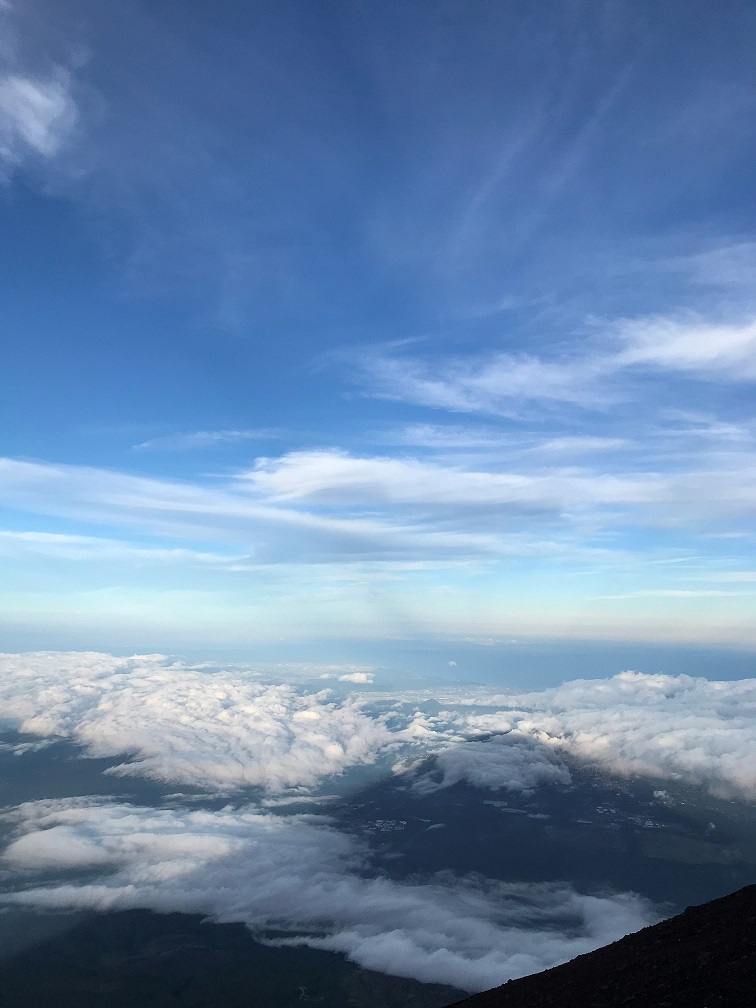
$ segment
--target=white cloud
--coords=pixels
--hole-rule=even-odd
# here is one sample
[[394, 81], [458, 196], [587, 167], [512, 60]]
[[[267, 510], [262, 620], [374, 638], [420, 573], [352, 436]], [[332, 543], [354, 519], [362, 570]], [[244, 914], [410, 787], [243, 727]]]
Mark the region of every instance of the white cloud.
[[3, 855], [3, 861], [11, 868], [35, 871], [49, 871], [88, 868], [109, 864], [112, 860], [107, 851], [90, 837], [68, 825], [58, 825], [52, 828], [37, 830], [24, 834], [10, 844]]
[[339, 676], [338, 680], [342, 682], [349, 682], [357, 684], [372, 684], [374, 680], [372, 673], [362, 672], [351, 672]]
[[361, 874], [361, 853], [354, 840], [309, 817], [284, 817], [228, 808], [217, 812], [160, 810], [76, 800], [27, 803], [12, 813], [18, 835], [5, 852], [5, 862], [18, 872], [88, 867], [107, 870], [97, 881], [46, 882], [4, 895], [6, 903], [49, 909], [89, 908], [102, 911], [135, 907], [206, 914], [220, 920], [244, 922], [254, 930], [289, 931], [292, 943], [340, 951], [367, 968], [478, 991], [515, 977], [548, 968], [644, 926], [656, 919], [649, 905], [633, 894], [586, 896], [563, 884], [533, 885], [433, 877], [424, 882], [405, 883]]
[[683, 256], [653, 264], [655, 268], [678, 271], [688, 275], [696, 283], [707, 286], [752, 288], [754, 274], [756, 270], [756, 242], [740, 242], [713, 248], [708, 251]]
[[285, 506], [239, 492], [240, 480], [228, 487], [155, 479], [88, 467], [43, 464], [0, 458], [0, 500], [9, 506], [32, 511], [148, 531], [152, 534], [206, 539], [209, 535], [243, 544], [252, 553], [254, 562], [271, 563], [292, 560], [302, 563], [353, 557], [384, 559], [442, 555], [489, 555], [495, 549], [490, 537], [476, 532], [417, 527], [416, 523], [391, 521], [372, 516], [319, 514]]
[[527, 354], [497, 353], [486, 357], [470, 358], [452, 358], [432, 366], [418, 359], [381, 357], [370, 357], [361, 362], [362, 377], [367, 387], [377, 396], [455, 412], [478, 413], [507, 416], [518, 413], [518, 403], [529, 402], [567, 404], [583, 408], [602, 408], [617, 400], [616, 394], [598, 385], [596, 380], [608, 371], [602, 359], [569, 357], [564, 359], [546, 360]]
[[128, 542], [103, 537], [32, 531], [0, 530], [0, 553], [17, 557], [32, 554], [69, 561], [104, 561], [145, 563], [165, 565], [212, 567], [234, 567], [248, 559], [244, 556], [203, 552], [182, 548], [166, 548], [146, 546], [137, 546]]
[[313, 450], [290, 453], [276, 459], [260, 458], [254, 470], [240, 477], [261, 494], [274, 500], [308, 502], [343, 506], [369, 504], [421, 504], [425, 505], [478, 504], [514, 505], [552, 510], [589, 504], [639, 503], [659, 498], [665, 491], [665, 483], [655, 474], [627, 474], [620, 477], [586, 470], [560, 469], [537, 473], [475, 470], [410, 459], [383, 457], [359, 457], [340, 451]]
[[349, 767], [373, 762], [381, 751], [395, 739], [380, 720], [363, 715], [354, 700], [331, 701], [326, 693], [299, 694], [292, 686], [264, 684], [239, 672], [222, 672], [170, 662], [158, 655], [121, 658], [103, 654], [40, 653], [0, 656], [0, 720], [30, 734], [70, 738], [97, 756], [129, 756], [114, 772], [222, 790], [256, 785], [273, 791], [296, 787], [308, 787]]
[[559, 456], [568, 458], [579, 455], [608, 452], [612, 452], [632, 446], [632, 442], [627, 439], [589, 435], [571, 436], [566, 436], [555, 437], [535, 443], [530, 447], [530, 451], [537, 454]]
[[[714, 682], [690, 677], [625, 673], [606, 680], [580, 680], [539, 692], [490, 694], [479, 688], [435, 694], [448, 708], [431, 715], [417, 708], [434, 695], [412, 690], [395, 698], [376, 695], [378, 710], [393, 698], [393, 734], [369, 712], [368, 701], [332, 701], [325, 694], [301, 695], [288, 686], [264, 684], [238, 672], [172, 663], [157, 654], [118, 658], [104, 654], [40, 654], [0, 656], [0, 708], [6, 721], [41, 735], [70, 737], [96, 754], [132, 754], [121, 771], [221, 789], [255, 782], [271, 790], [296, 788], [299, 801], [308, 797], [301, 789], [351, 765], [370, 762], [387, 749], [432, 753], [433, 768], [422, 758], [400, 768], [425, 793], [463, 781], [480, 789], [529, 793], [544, 784], [568, 786], [571, 778], [562, 757], [573, 756], [606, 766], [611, 772], [701, 784], [720, 796], [756, 797], [756, 680]], [[365, 967], [476, 991], [557, 964], [652, 922], [649, 908], [637, 895], [585, 896], [562, 884], [527, 885], [443, 876], [405, 882], [366, 876], [358, 842], [314, 816], [285, 816], [229, 806], [219, 811], [150, 809], [84, 799], [30, 802], [4, 814], [16, 831], [2, 858], [21, 888], [0, 898], [23, 907], [107, 910], [135, 907], [198, 913], [290, 934], [283, 941], [341, 952]], [[71, 882], [60, 874], [83, 869], [104, 874]], [[275, 808], [281, 797], [264, 799], [263, 808]]]
[[165, 451], [178, 450], [209, 449], [221, 446], [225, 444], [236, 444], [248, 441], [264, 440], [279, 437], [280, 431], [270, 428], [260, 429], [230, 430], [206, 430], [169, 435], [153, 438], [132, 446], [136, 450], [161, 450]]
[[619, 367], [644, 366], [683, 372], [708, 380], [718, 377], [736, 381], [756, 379], [756, 320], [740, 324], [710, 323], [696, 317], [685, 319], [658, 317], [628, 321], [620, 327], [620, 336], [626, 346], [615, 359]]
[[[306, 503], [314, 507], [362, 508], [366, 505], [408, 509], [407, 522], [417, 522], [409, 509], [419, 504], [432, 513], [442, 512], [447, 521], [452, 514], [472, 527], [481, 525], [479, 508], [495, 506], [505, 526], [513, 515], [533, 516], [534, 511], [559, 520], [560, 528], [586, 514], [599, 524], [679, 525], [731, 520], [756, 513], [756, 471], [751, 454], [745, 452], [693, 469], [670, 472], [626, 469], [620, 473], [567, 464], [557, 467], [471, 469], [462, 464], [452, 465], [418, 459], [381, 456], [356, 456], [336, 449], [293, 452], [277, 458], [260, 458], [252, 471], [240, 475], [239, 481], [270, 502]], [[489, 538], [488, 551], [506, 550], [506, 544]]]
[[509, 440], [505, 434], [493, 428], [471, 427], [456, 425], [414, 424], [399, 429], [375, 435], [375, 440], [387, 444], [416, 446], [431, 449], [501, 448], [507, 444]]
[[[68, 737], [98, 756], [129, 756], [117, 772], [225, 790], [256, 784], [273, 792], [311, 786], [350, 767], [369, 764], [388, 751], [407, 758], [418, 746], [437, 755], [437, 774], [429, 778], [432, 787], [465, 780], [477, 786], [528, 791], [540, 782], [566, 783], [568, 775], [559, 758], [561, 752], [598, 762], [623, 775], [636, 773], [697, 783], [720, 795], [756, 796], [756, 679], [719, 682], [685, 676], [649, 675], [627, 672], [609, 679], [579, 680], [541, 692], [491, 694], [479, 689], [442, 691], [438, 699], [459, 709], [431, 715], [417, 708], [428, 696], [402, 693], [392, 715], [393, 731], [370, 708], [386, 699], [382, 694], [359, 694], [340, 700], [325, 692], [303, 693], [292, 685], [274, 684], [242, 670], [186, 665], [153, 655], [118, 658], [108, 654], [48, 653], [0, 656], [0, 718], [7, 724], [42, 737]], [[325, 672], [348, 683], [372, 680], [369, 670], [336, 667]], [[494, 733], [493, 739], [474, 738]]]
[[[675, 372], [710, 381], [749, 381], [756, 378], [756, 321], [710, 320], [696, 314], [684, 315], [644, 316], [606, 325], [608, 333], [602, 345], [595, 339], [581, 351], [566, 354], [558, 351], [550, 356], [498, 352], [482, 355], [424, 360], [419, 357], [395, 357], [377, 354], [353, 360], [359, 380], [370, 395], [452, 412], [519, 418], [524, 407], [549, 404], [556, 407], [602, 410], [617, 403], [634, 399], [638, 392], [626, 381], [628, 369]], [[413, 430], [419, 444], [445, 440], [433, 426], [409, 428], [399, 443], [412, 443]], [[483, 443], [489, 442], [490, 434], [485, 433]]]
[[10, 174], [31, 157], [51, 159], [58, 153], [75, 126], [77, 119], [77, 108], [71, 94], [70, 77], [62, 70], [58, 70], [52, 77], [36, 78], [12, 71], [0, 76], [0, 165]]
[[498, 708], [495, 713], [472, 714], [463, 720], [468, 731], [491, 732], [517, 730], [555, 749], [608, 766], [611, 771], [625, 775], [639, 774], [662, 779], [676, 779], [704, 786], [716, 795], [753, 799], [756, 795], [756, 678], [724, 682], [686, 676], [654, 675], [626, 672], [609, 679], [573, 681], [542, 692], [501, 694], [478, 697], [474, 702]]
[[[93, 468], [0, 459], [0, 503], [11, 508], [115, 528], [118, 539], [39, 532], [9, 532], [0, 537], [0, 549], [74, 558], [200, 566], [240, 572], [291, 564], [323, 574], [324, 566], [358, 560], [369, 564], [466, 561], [492, 563], [509, 556], [542, 556], [598, 563], [632, 559], [629, 549], [622, 553], [622, 539], [638, 526], [733, 530], [756, 514], [756, 467], [749, 451], [691, 458], [689, 469], [678, 463], [675, 471], [578, 465], [558, 454], [521, 453], [528, 464], [505, 465], [493, 460], [428, 461], [422, 458], [358, 455], [324, 448], [259, 459], [255, 467], [226, 480], [170, 481]], [[122, 544], [128, 534], [172, 539], [164, 552], [149, 546]], [[176, 540], [218, 543], [214, 553], [175, 547]], [[559, 459], [560, 465], [543, 465], [543, 459]]]
[[653, 436], [662, 438], [695, 439], [698, 443], [699, 451], [701, 440], [717, 445], [732, 443], [739, 443], [743, 445], [754, 445], [754, 431], [752, 423], [746, 418], [737, 423], [722, 420], [713, 415], [690, 410], [666, 409], [661, 412], [661, 416], [668, 421], [672, 421], [674, 425], [665, 424], [652, 432]]
[[632, 447], [634, 443], [628, 439], [595, 435], [558, 435], [544, 439], [541, 435], [525, 432], [512, 433], [500, 431], [495, 428], [473, 427], [451, 424], [442, 425], [417, 424], [374, 436], [377, 442], [394, 445], [403, 445], [432, 450], [453, 451], [472, 449], [512, 456], [532, 455], [564, 459], [599, 453], [614, 452]]
[[1, 149], [4, 157], [12, 159], [14, 144], [22, 143], [39, 155], [46, 157], [53, 156], [59, 148], [65, 135], [76, 120], [75, 108], [68, 93], [68, 80], [63, 76], [55, 80], [41, 81], [10, 74], [0, 79], [0, 118], [3, 140]]
[[442, 750], [435, 756], [433, 770], [415, 776], [412, 787], [425, 795], [464, 781], [476, 787], [494, 791], [503, 790], [529, 794], [542, 784], [570, 785], [571, 781], [569, 772], [556, 754], [547, 747], [516, 731], [511, 731], [483, 741], [463, 742]]

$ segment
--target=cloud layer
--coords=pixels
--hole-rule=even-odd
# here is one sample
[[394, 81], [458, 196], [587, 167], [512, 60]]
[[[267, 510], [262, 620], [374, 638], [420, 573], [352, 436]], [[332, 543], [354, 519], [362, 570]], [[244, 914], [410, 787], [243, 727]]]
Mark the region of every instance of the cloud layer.
[[27, 732], [51, 738], [64, 737], [83, 745], [91, 755], [131, 757], [113, 771], [220, 790], [257, 786], [270, 790], [309, 786], [348, 767], [371, 762], [393, 738], [380, 720], [362, 714], [354, 700], [333, 701], [325, 691], [303, 694], [288, 685], [260, 683], [253, 677], [172, 663], [156, 655], [121, 659], [106, 654], [40, 654], [0, 656], [0, 703], [3, 721]]
[[413, 789], [425, 794], [448, 787], [463, 781], [475, 787], [495, 791], [503, 790], [531, 794], [542, 784], [553, 784], [568, 786], [571, 782], [569, 771], [556, 754], [546, 746], [515, 730], [480, 741], [462, 742], [440, 751], [435, 757], [433, 771], [417, 776], [413, 782]]
[[[557, 964], [653, 922], [657, 915], [641, 898], [630, 894], [585, 896], [562, 884], [524, 885], [442, 876], [411, 884], [360, 875], [360, 850], [352, 839], [313, 819], [227, 809], [216, 812], [179, 812], [78, 800], [28, 803], [11, 814], [18, 835], [3, 854], [6, 866], [27, 875], [28, 888], [4, 896], [5, 902], [46, 909], [91, 909], [103, 911], [136, 907], [207, 914], [221, 921], [241, 921], [257, 931], [274, 930], [282, 941], [342, 952], [362, 966], [423, 981], [450, 984], [466, 990], [480, 990]], [[33, 884], [33, 873], [86, 869], [104, 873], [94, 879]]]
[[[418, 785], [430, 789], [464, 780], [478, 788], [530, 791], [541, 783], [569, 784], [562, 754], [601, 764], [617, 773], [676, 779], [704, 786], [716, 794], [749, 798], [756, 796], [756, 679], [721, 682], [692, 677], [626, 672], [608, 679], [572, 681], [553, 689], [527, 693], [493, 693], [476, 688], [439, 693], [448, 709], [431, 716], [419, 708], [424, 696], [373, 693], [374, 672], [351, 668], [326, 670], [315, 665], [308, 684], [306, 668], [297, 670], [298, 685], [271, 681], [271, 673], [190, 665], [151, 655], [127, 658], [85, 653], [35, 653], [0, 656], [0, 717], [5, 724], [45, 738], [70, 738], [96, 756], [129, 756], [115, 771], [221, 790], [257, 785], [271, 792], [310, 787], [351, 767], [372, 764], [387, 752], [411, 760], [418, 751], [436, 754], [436, 770]], [[352, 692], [341, 699], [315, 686], [324, 674]]]
[[119, 658], [105, 654], [40, 653], [0, 656], [0, 709], [4, 723], [44, 738], [70, 738], [94, 754], [129, 757], [116, 771], [223, 792], [253, 784], [272, 794], [259, 805], [215, 810], [150, 808], [86, 798], [30, 802], [3, 813], [14, 834], [2, 857], [15, 889], [1, 897], [5, 902], [48, 910], [145, 908], [206, 914], [218, 920], [244, 922], [264, 939], [342, 952], [364, 967], [476, 991], [556, 964], [652, 922], [655, 911], [634, 894], [583, 894], [564, 883], [524, 884], [442, 875], [399, 882], [374, 873], [365, 847], [318, 816], [280, 815], [275, 811], [331, 775], [391, 753], [403, 760], [394, 768], [414, 790], [425, 794], [463, 782], [481, 791], [481, 801], [493, 792], [531, 794], [542, 785], [569, 787], [568, 761], [582, 758], [617, 773], [693, 783], [730, 798], [756, 796], [756, 679], [728, 682], [627, 672], [606, 680], [580, 680], [535, 692], [493, 692], [478, 687], [389, 695], [376, 692], [370, 681], [381, 674], [333, 667], [325, 673], [351, 692], [342, 700], [313, 687], [324, 667], [297, 668], [297, 684], [266, 682], [258, 670], [182, 664], [156, 655]]
[[627, 671], [609, 679], [568, 682], [554, 689], [522, 694], [498, 694], [480, 698], [480, 704], [500, 708], [494, 713], [472, 714], [463, 720], [468, 731], [509, 731], [515, 728], [559, 751], [602, 764], [617, 773], [676, 779], [705, 786], [715, 794], [750, 799], [756, 797], [756, 679], [720, 682], [686, 676], [650, 675]]

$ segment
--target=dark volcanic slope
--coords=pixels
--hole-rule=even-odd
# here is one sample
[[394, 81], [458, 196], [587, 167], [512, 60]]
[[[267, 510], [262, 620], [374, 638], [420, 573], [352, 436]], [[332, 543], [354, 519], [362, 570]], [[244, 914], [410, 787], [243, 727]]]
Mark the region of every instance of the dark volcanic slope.
[[751, 885], [723, 898], [688, 909], [681, 914], [550, 970], [514, 981], [457, 1003], [460, 1008], [589, 1008], [754, 1008], [756, 1004], [756, 885]]

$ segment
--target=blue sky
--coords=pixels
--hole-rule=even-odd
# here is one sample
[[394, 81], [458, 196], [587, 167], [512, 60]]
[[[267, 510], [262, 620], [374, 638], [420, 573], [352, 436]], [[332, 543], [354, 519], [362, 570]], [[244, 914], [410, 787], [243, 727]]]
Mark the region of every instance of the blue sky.
[[751, 4], [579, 2], [214, 3], [0, 0], [0, 188], [3, 350], [0, 485], [0, 626], [30, 649], [59, 635], [74, 646], [242, 647], [263, 641], [434, 636], [501, 641], [520, 636], [740, 645], [756, 644], [754, 397], [756, 354], [754, 191], [756, 10]]

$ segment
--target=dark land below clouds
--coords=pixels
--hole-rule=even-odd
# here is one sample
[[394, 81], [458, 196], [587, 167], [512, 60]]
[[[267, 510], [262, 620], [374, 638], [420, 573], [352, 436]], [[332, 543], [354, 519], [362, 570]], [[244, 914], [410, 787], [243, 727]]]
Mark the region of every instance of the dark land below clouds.
[[259, 943], [245, 925], [212, 923], [197, 915], [131, 910], [114, 913], [59, 916], [57, 932], [0, 964], [0, 1008], [104, 1008], [254, 1008], [442, 1008], [465, 994], [451, 987], [424, 983], [365, 970], [340, 955], [306, 948], [278, 948]]

